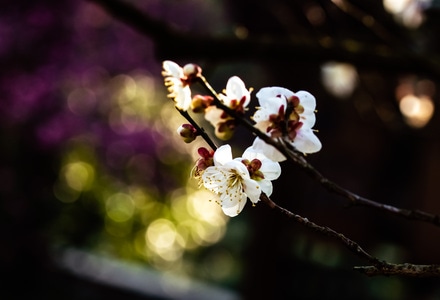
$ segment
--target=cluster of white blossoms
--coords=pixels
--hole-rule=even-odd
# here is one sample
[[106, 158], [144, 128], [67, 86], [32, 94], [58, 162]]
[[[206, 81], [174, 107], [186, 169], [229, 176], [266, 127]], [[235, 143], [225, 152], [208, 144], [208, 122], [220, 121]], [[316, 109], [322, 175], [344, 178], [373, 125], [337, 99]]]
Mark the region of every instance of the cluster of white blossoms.
[[281, 168], [278, 162], [274, 162], [255, 150], [251, 147], [246, 150], [241, 157], [233, 159], [230, 145], [227, 144], [220, 147], [214, 152], [213, 159], [213, 165], [208, 167], [201, 172], [201, 179], [204, 187], [218, 196], [218, 202], [221, 206], [225, 214], [232, 217], [238, 215], [244, 207], [248, 198], [254, 204], [258, 202], [262, 192], [269, 196], [272, 194], [272, 181], [278, 178], [281, 173]]
[[[248, 199], [254, 204], [258, 202], [262, 193], [270, 196], [273, 190], [272, 181], [278, 178], [282, 172], [279, 162], [286, 159], [283, 154], [274, 147], [257, 137], [251, 146], [245, 150], [241, 157], [233, 159], [230, 145], [224, 145], [211, 151], [205, 148], [201, 148], [197, 151], [201, 157], [196, 163], [193, 174], [199, 181], [200, 186], [212, 191], [225, 214], [232, 217], [238, 215], [243, 209]], [[225, 91], [218, 94], [211, 90], [209, 95], [191, 95], [190, 85], [198, 80], [204, 82], [199, 66], [192, 64], [182, 67], [171, 61], [163, 61], [163, 74], [169, 93], [168, 97], [174, 100], [177, 108], [182, 111], [191, 110], [196, 113], [204, 113], [205, 119], [214, 126], [216, 136], [222, 140], [229, 140], [238, 124], [236, 117], [244, 117], [251, 100], [251, 90], [247, 89], [243, 81], [237, 76], [232, 77], [228, 80]], [[256, 111], [251, 118], [256, 128], [274, 140], [281, 140], [285, 143], [289, 143], [293, 148], [305, 154], [318, 152], [321, 148], [321, 143], [314, 133], [316, 100], [313, 95], [305, 91], [294, 92], [281, 87], [264, 87], [256, 93], [259, 103]], [[193, 141], [200, 133], [193, 125], [184, 124], [177, 130], [186, 143]], [[218, 106], [224, 106], [234, 112], [234, 117], [230, 115]]]
[[[260, 106], [252, 118], [256, 122], [255, 126], [273, 138], [285, 138], [294, 148], [303, 153], [314, 153], [319, 151], [322, 146], [319, 140], [312, 129], [315, 123], [315, 113], [316, 101], [314, 96], [308, 92], [304, 91], [300, 91], [295, 93], [285, 88], [279, 87], [267, 87], [261, 89], [256, 95], [259, 101]], [[282, 161], [286, 159], [281, 153], [272, 146], [257, 138], [254, 142], [254, 148], [258, 149], [271, 159], [278, 161]]]

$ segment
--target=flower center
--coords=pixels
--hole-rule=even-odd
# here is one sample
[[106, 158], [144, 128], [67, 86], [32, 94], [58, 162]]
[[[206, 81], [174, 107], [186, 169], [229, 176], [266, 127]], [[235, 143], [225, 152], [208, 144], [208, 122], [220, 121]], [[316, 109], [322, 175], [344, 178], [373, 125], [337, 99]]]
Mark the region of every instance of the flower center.
[[[267, 132], [270, 133], [273, 138], [276, 138], [285, 136], [289, 138], [289, 140], [293, 142], [297, 134], [297, 131], [301, 128], [303, 124], [300, 120], [300, 114], [304, 113], [304, 108], [300, 103], [299, 98], [295, 96], [290, 96], [292, 97], [287, 98], [287, 108], [282, 105], [279, 107], [278, 114], [270, 114], [269, 119], [270, 124], [267, 129]], [[276, 96], [281, 98], [281, 95]]]
[[260, 170], [262, 164], [260, 160], [258, 159], [254, 159], [251, 161], [250, 161], [247, 159], [243, 159], [242, 162], [247, 168], [251, 179], [258, 181], [262, 179], [264, 179], [264, 175]]
[[235, 99], [230, 102], [230, 108], [234, 110], [239, 114], [244, 115], [245, 111], [245, 109], [244, 105], [246, 101], [246, 96], [242, 96], [241, 100]]

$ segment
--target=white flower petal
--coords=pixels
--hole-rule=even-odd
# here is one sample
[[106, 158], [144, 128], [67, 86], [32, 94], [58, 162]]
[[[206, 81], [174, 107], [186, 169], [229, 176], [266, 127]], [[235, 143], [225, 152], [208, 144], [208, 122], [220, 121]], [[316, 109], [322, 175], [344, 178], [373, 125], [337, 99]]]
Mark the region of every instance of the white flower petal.
[[312, 129], [308, 128], [302, 128], [297, 132], [297, 136], [295, 138], [294, 142], [291, 144], [299, 151], [305, 153], [314, 153], [320, 151], [322, 147], [321, 143], [317, 136], [314, 133]]
[[306, 91], [299, 91], [294, 94], [299, 98], [301, 106], [303, 106], [305, 112], [314, 112], [314, 111], [316, 107], [316, 100], [314, 96], [308, 92]]
[[184, 87], [181, 85], [175, 85], [174, 87], [175, 101], [175, 106], [180, 109], [185, 111], [189, 109], [192, 100], [191, 95], [191, 91], [189, 87], [188, 86]]
[[249, 104], [250, 100], [250, 93], [248, 89], [246, 89], [244, 82], [238, 77], [236, 76], [232, 76], [228, 81], [226, 87], [226, 95], [225, 104], [228, 106], [231, 100], [236, 100], [240, 101], [244, 96], [246, 100], [243, 105], [245, 107]]
[[262, 165], [260, 169], [260, 171], [264, 174], [264, 178], [268, 180], [276, 180], [281, 174], [281, 167], [279, 163], [271, 160], [267, 158], [268, 159], [262, 160]]
[[257, 203], [259, 200], [261, 193], [261, 188], [259, 184], [254, 180], [250, 179], [243, 179], [243, 187], [245, 192], [247, 196], [253, 203]]
[[222, 169], [221, 167], [212, 166], [208, 168], [203, 172], [202, 176], [203, 184], [206, 189], [210, 190], [215, 193], [219, 194], [224, 193], [224, 191], [228, 188], [227, 185], [227, 172]]
[[309, 113], [304, 113], [300, 114], [300, 120], [303, 124], [303, 127], [301, 128], [311, 128], [315, 125], [316, 119], [314, 111]]
[[247, 202], [246, 195], [243, 194], [243, 197], [241, 201], [239, 201], [232, 206], [227, 206], [229, 207], [223, 206], [222, 205], [222, 209], [225, 214], [231, 217], [234, 217], [238, 215], [243, 209]]
[[256, 159], [261, 159], [259, 160], [266, 158], [263, 154], [255, 149], [251, 146], [252, 147], [248, 147], [244, 152], [243, 151], [242, 158], [244, 158], [251, 161], [251, 160]]
[[168, 60], [165, 60], [162, 65], [166, 76], [171, 76], [177, 78], [182, 78], [183, 76], [183, 69], [176, 63], [172, 61]]
[[247, 197], [243, 190], [243, 186], [241, 180], [238, 184], [230, 186], [229, 187], [225, 192], [220, 195], [220, 198], [222, 206], [226, 208], [235, 206], [237, 203], [242, 201], [246, 202]]
[[163, 71], [164, 81], [170, 93], [168, 96], [174, 98], [175, 104], [178, 109], [186, 111], [190, 107], [192, 99], [190, 87], [183, 84], [182, 79], [184, 75], [183, 69], [179, 65], [172, 61], [167, 60], [162, 63]]
[[214, 106], [209, 106], [205, 111], [204, 118], [209, 122], [210, 122], [215, 128], [220, 121], [221, 123], [221, 115], [223, 114], [223, 110], [220, 109]]
[[258, 182], [260, 186], [262, 191], [268, 196], [270, 196], [272, 194], [273, 188], [272, 182], [269, 180], [264, 179], [259, 181]]
[[252, 118], [256, 123], [267, 122], [270, 126], [270, 124], [268, 121], [270, 114], [269, 110], [265, 109], [261, 107], [260, 108], [256, 110]]
[[254, 141], [252, 146], [251, 146], [255, 151], [263, 153], [266, 157], [273, 161], [278, 162], [286, 160], [285, 156], [274, 147], [273, 146], [268, 144], [259, 138], [257, 137]]
[[286, 109], [287, 103], [286, 99], [282, 97], [281, 98], [277, 97], [272, 97], [270, 98], [263, 98], [259, 99], [260, 108], [255, 112], [253, 118], [255, 122], [265, 121], [269, 119], [270, 115], [274, 114], [278, 115], [280, 107], [284, 104], [284, 110]]
[[285, 88], [281, 87], [273, 86], [275, 87], [267, 87], [260, 89], [258, 93], [256, 95], [259, 100], [262, 99], [283, 96], [286, 98], [288, 98], [296, 94], [293, 93], [293, 92]]
[[231, 145], [227, 144], [219, 147], [215, 152], [213, 157], [214, 161], [214, 165], [219, 166], [223, 165], [233, 160], [232, 155]]
[[304, 112], [300, 114], [300, 117], [301, 121], [305, 127], [312, 128], [314, 125], [316, 120], [315, 116], [316, 100], [314, 96], [308, 92], [306, 91], [298, 91], [296, 94], [300, 101], [300, 105], [304, 108]]

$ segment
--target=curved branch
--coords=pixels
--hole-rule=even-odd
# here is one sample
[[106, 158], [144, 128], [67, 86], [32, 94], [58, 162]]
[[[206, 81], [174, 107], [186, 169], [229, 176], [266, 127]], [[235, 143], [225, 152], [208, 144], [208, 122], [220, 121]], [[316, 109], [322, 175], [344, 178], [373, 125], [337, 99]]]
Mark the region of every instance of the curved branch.
[[[271, 208], [276, 210], [291, 219], [311, 230], [335, 239], [356, 255], [362, 259], [373, 264], [373, 266], [361, 267], [355, 267], [355, 269], [369, 276], [380, 275], [426, 276], [440, 276], [440, 265], [423, 265], [403, 264], [397, 265], [382, 261], [366, 252], [361, 246], [341, 233], [337, 232], [329, 227], [321, 226], [280, 206], [271, 200], [265, 193], [261, 193], [260, 200]], [[289, 159], [302, 167], [312, 175], [322, 184], [330, 190], [338, 193], [350, 199], [353, 203], [360, 204], [377, 208], [399, 215], [408, 217], [404, 210], [390, 206], [381, 204], [358, 196], [340, 187], [327, 179], [317, 171], [289, 144], [280, 139], [274, 140], [254, 127], [248, 120], [237, 115], [236, 111], [224, 105], [221, 101], [217, 93], [206, 80], [203, 76], [199, 75], [197, 79], [207, 90], [214, 98], [213, 104], [223, 110], [256, 135], [261, 138], [269, 144], [275, 147]], [[196, 126], [198, 131], [203, 131], [191, 117], [187, 112], [177, 109], [189, 121]], [[211, 145], [212, 141], [208, 135], [202, 134], [206, 142]], [[426, 213], [420, 214], [425, 217], [430, 215]], [[437, 224], [438, 226], [438, 217], [435, 217]], [[411, 214], [409, 215], [420, 216], [417, 214]]]
[[280, 206], [274, 202], [266, 195], [263, 192], [260, 197], [260, 200], [271, 208], [276, 210], [283, 214], [289, 218], [294, 220], [300, 224], [314, 231], [336, 239], [352, 252], [360, 258], [369, 262], [380, 268], [387, 265], [387, 263], [378, 259], [374, 257], [369, 254], [364, 250], [355, 242], [343, 235], [344, 234], [339, 233], [328, 227], [321, 226], [299, 215], [295, 214], [288, 210]]
[[357, 243], [338, 232], [328, 227], [321, 226], [280, 206], [274, 202], [262, 192], [260, 200], [271, 208], [276, 210], [291, 219], [311, 230], [335, 239], [356, 255], [362, 259], [368, 261], [374, 265], [372, 266], [357, 266], [352, 269], [368, 276], [377, 276], [381, 275], [386, 276], [390, 276], [395, 275], [413, 277], [440, 277], [440, 265], [418, 265], [406, 263], [404, 264], [392, 264], [385, 261], [382, 261], [366, 252]]
[[304, 157], [293, 148], [289, 143], [285, 143], [281, 140], [275, 140], [259, 130], [248, 120], [239, 115], [232, 109], [224, 105], [219, 99], [217, 94], [203, 76], [199, 78], [199, 82], [205, 87], [214, 98], [213, 104], [224, 111], [229, 115], [235, 118], [237, 122], [268, 144], [271, 145], [281, 152], [287, 159], [299, 166], [309, 175], [329, 191], [339, 195], [349, 200], [350, 205], [355, 206], [363, 206], [373, 208], [384, 212], [411, 220], [423, 221], [440, 227], [440, 216], [419, 210], [414, 210], [404, 209], [389, 205], [384, 204], [359, 196], [352, 192], [341, 187], [324, 176], [310, 164], [307, 161]]
[[[363, 206], [376, 209], [411, 220], [423, 221], [440, 227], [440, 216], [435, 214], [428, 213], [420, 210], [414, 210], [404, 209], [374, 201], [358, 195], [340, 186], [327, 178], [306, 161], [304, 157], [299, 154], [292, 148], [290, 148], [289, 157], [293, 160], [313, 178], [329, 191], [339, 195], [349, 200], [351, 206]], [[284, 144], [288, 147], [291, 144]]]

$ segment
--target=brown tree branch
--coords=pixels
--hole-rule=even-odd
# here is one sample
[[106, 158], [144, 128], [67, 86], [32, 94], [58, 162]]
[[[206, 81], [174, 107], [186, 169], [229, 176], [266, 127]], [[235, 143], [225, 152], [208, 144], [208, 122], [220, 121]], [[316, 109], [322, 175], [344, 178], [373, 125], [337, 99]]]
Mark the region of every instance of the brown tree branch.
[[440, 277], [440, 265], [418, 265], [406, 263], [402, 264], [392, 264], [385, 261], [382, 261], [366, 252], [360, 245], [338, 232], [328, 227], [318, 225], [315, 223], [280, 206], [274, 202], [262, 192], [260, 200], [271, 208], [276, 210], [284, 215], [309, 229], [324, 235], [335, 239], [360, 258], [373, 264], [373, 266], [355, 266], [353, 269], [368, 276], [395, 276], [418, 277]]
[[199, 81], [209, 92], [214, 99], [214, 104], [219, 108], [223, 110], [228, 114], [236, 119], [238, 123], [270, 145], [274, 146], [278, 150], [289, 160], [299, 166], [309, 175], [329, 191], [348, 199], [351, 206], [362, 206], [371, 208], [386, 212], [386, 213], [404, 218], [410, 220], [414, 220], [426, 222], [440, 227], [440, 216], [419, 210], [414, 210], [404, 209], [389, 205], [380, 203], [360, 196], [350, 191], [343, 188], [324, 176], [317, 170], [299, 153], [288, 143], [283, 142], [283, 140], [275, 140], [259, 130], [248, 120], [239, 115], [232, 109], [226, 106], [220, 101], [216, 92], [209, 84], [204, 77], [200, 77]]
[[[254, 127], [248, 120], [236, 114], [236, 112], [223, 104], [220, 100], [217, 93], [202, 75], [198, 80], [209, 92], [213, 98], [216, 106], [235, 118], [239, 123], [243, 125], [250, 131], [262, 139], [267, 143], [275, 147], [289, 159], [300, 166], [304, 169], [330, 191], [345, 197], [351, 201], [352, 205], [361, 205], [378, 209], [393, 214], [410, 219], [424, 221], [439, 225], [439, 217], [425, 212], [408, 210], [382, 204], [359, 196], [345, 189], [330, 181], [322, 175], [307, 162], [303, 156], [299, 153], [288, 143], [284, 143], [283, 140], [274, 140]], [[371, 276], [385, 275], [389, 276], [393, 275], [419, 277], [436, 277], [440, 276], [440, 265], [391, 264], [385, 261], [382, 261], [366, 252], [361, 246], [341, 233], [337, 232], [329, 227], [321, 226], [280, 206], [271, 200], [266, 194], [262, 193], [259, 199], [265, 204], [309, 229], [324, 235], [335, 239], [360, 258], [373, 264], [373, 266], [366, 266], [354, 267], [354, 269], [366, 275]], [[207, 141], [209, 145], [209, 136], [203, 136]]]
[[[411, 69], [430, 73], [436, 77], [440, 77], [440, 66], [439, 62], [405, 52], [392, 51], [388, 48], [372, 47], [353, 41], [344, 41], [344, 43], [337, 43], [329, 38], [320, 41], [283, 39], [270, 39], [266, 38], [242, 40], [230, 37], [221, 37], [217, 38], [187, 35], [172, 30], [165, 24], [154, 20], [134, 7], [118, 0], [90, 0], [101, 5], [110, 13], [134, 28], [154, 39], [158, 45], [159, 53], [166, 57], [172, 57], [175, 52], [175, 45], [180, 45], [178, 53], [179, 57], [207, 57], [218, 53], [218, 49], [222, 49], [223, 58], [232, 59], [243, 57], [249, 57], [250, 52], [258, 58], [285, 59], [311, 59], [315, 60], [337, 59], [354, 62], [358, 65], [364, 63], [381, 67], [396, 68], [401, 71], [403, 65]], [[275, 147], [290, 160], [300, 166], [310, 175], [320, 182], [325, 188], [350, 200], [352, 205], [362, 205], [385, 211], [389, 213], [411, 219], [429, 222], [435, 225], [440, 226], [439, 216], [419, 211], [412, 211], [378, 203], [362, 197], [344, 189], [326, 178], [316, 170], [298, 153], [281, 140], [274, 140], [258, 130], [248, 120], [236, 115], [235, 111], [223, 105], [205, 79], [201, 78], [202, 82], [215, 97], [215, 105], [234, 117], [241, 124], [269, 144]], [[382, 275], [429, 276], [440, 276], [440, 265], [389, 264], [370, 255], [355, 242], [330, 228], [318, 225], [278, 205], [263, 193], [260, 199], [271, 208], [276, 210], [289, 218], [310, 229], [336, 239], [357, 256], [374, 265], [355, 267], [354, 269], [369, 276]]]
[[343, 235], [328, 227], [321, 226], [299, 215], [295, 214], [288, 210], [280, 206], [274, 202], [266, 195], [263, 192], [260, 197], [260, 200], [271, 208], [276, 210], [289, 218], [294, 220], [300, 224], [314, 231], [327, 236], [334, 238], [343, 244], [347, 248], [356, 255], [362, 259], [367, 261], [380, 268], [385, 265], [387, 265], [387, 263], [378, 259], [374, 257], [369, 254], [364, 250], [355, 242]]
[[[307, 228], [324, 235], [335, 239], [357, 256], [373, 265], [369, 266], [355, 267], [354, 269], [369, 276], [382, 275], [423, 276], [440, 276], [440, 266], [436, 265], [392, 264], [382, 261], [366, 252], [362, 247], [352, 240], [340, 233], [328, 227], [321, 226], [274, 203], [265, 193], [261, 193], [260, 200], [265, 204]], [[387, 211], [401, 215], [403, 210], [380, 204], [370, 200], [362, 198], [350, 192], [343, 189], [329, 181], [318, 172], [291, 146], [280, 139], [274, 140], [254, 127], [248, 120], [239, 116], [236, 112], [222, 103], [219, 96], [203, 76], [199, 75], [197, 79], [207, 90], [213, 98], [213, 104], [235, 118], [239, 123], [243, 125], [256, 135], [261, 138], [269, 144], [273, 145], [289, 159], [298, 164], [316, 176], [319, 182], [323, 183], [330, 182], [329, 189], [333, 191], [338, 191], [356, 203], [370, 203], [371, 207], [381, 208]], [[191, 117], [188, 112], [178, 109], [182, 116], [186, 118], [192, 124], [196, 127], [199, 133], [211, 147], [215, 150], [216, 148], [209, 136], [198, 125]]]
[[440, 265], [417, 265], [407, 263], [403, 264], [387, 264], [380, 266], [357, 266], [353, 269], [359, 272], [368, 276], [376, 276], [383, 275], [387, 276], [398, 275], [412, 277], [440, 277]]
[[290, 148], [288, 153], [290, 158], [313, 178], [322, 184], [321, 185], [331, 192], [339, 195], [349, 200], [349, 204], [352, 206], [363, 206], [372, 208], [411, 220], [423, 221], [440, 227], [440, 216], [435, 214], [428, 213], [420, 210], [414, 210], [404, 209], [374, 201], [358, 195], [340, 186], [327, 178], [306, 161], [304, 157], [299, 154], [287, 143], [285, 145]]

